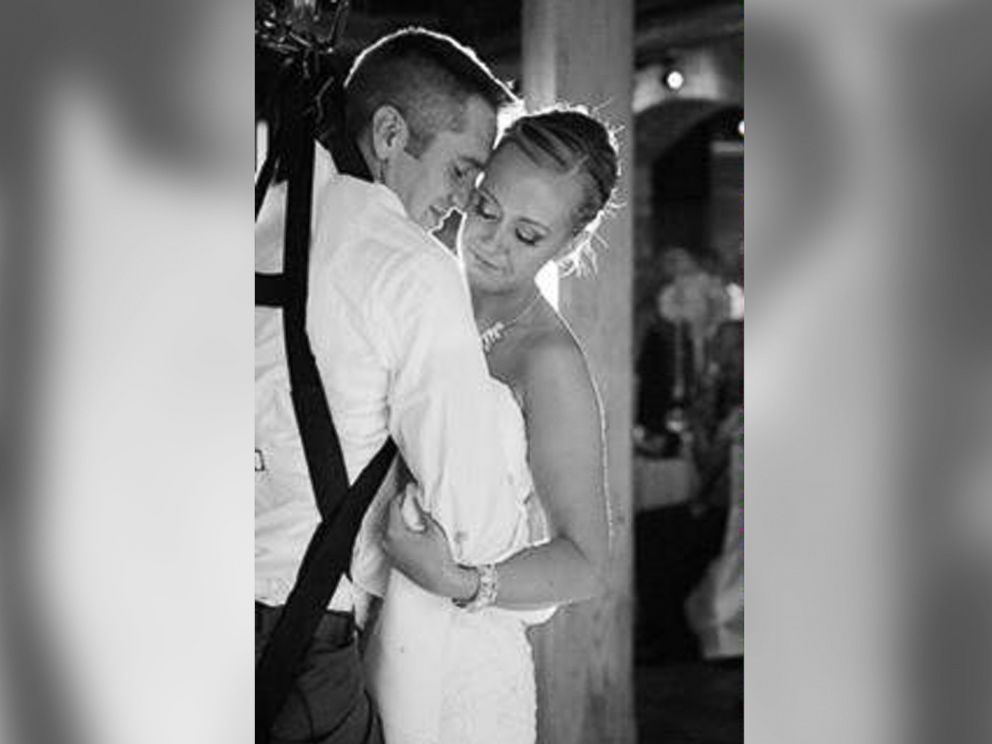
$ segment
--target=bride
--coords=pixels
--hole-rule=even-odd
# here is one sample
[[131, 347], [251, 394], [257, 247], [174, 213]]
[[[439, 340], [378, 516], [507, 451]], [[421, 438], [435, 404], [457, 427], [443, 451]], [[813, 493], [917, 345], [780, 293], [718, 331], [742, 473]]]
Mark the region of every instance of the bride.
[[496, 565], [466, 566], [455, 563], [450, 536], [422, 503], [422, 494], [412, 486], [381, 507], [383, 523], [379, 545], [393, 568], [385, 582], [363, 577], [362, 560], [355, 559], [356, 581], [385, 599], [365, 657], [371, 687], [378, 701], [388, 744], [531, 744], [536, 738], [536, 701], [533, 664], [525, 632], [527, 625], [548, 619], [556, 605], [589, 599], [604, 591], [609, 547], [609, 522], [605, 487], [602, 419], [597, 396], [582, 350], [562, 318], [540, 293], [534, 278], [548, 261], [580, 261], [596, 221], [608, 203], [617, 178], [617, 152], [610, 133], [599, 121], [577, 109], [558, 109], [518, 119], [501, 139], [469, 204], [457, 239], [501, 416], [494, 423], [508, 452], [519, 517], [506, 557]]

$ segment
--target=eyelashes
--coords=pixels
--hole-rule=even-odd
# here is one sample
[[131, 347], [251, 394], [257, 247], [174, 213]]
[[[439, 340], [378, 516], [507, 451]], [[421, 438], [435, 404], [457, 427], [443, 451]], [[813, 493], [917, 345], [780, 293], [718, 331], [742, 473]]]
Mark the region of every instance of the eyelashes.
[[[488, 198], [478, 191], [475, 191], [470, 204], [470, 209], [478, 216], [486, 221], [495, 221], [500, 219], [500, 213], [498, 209], [494, 208], [488, 208]], [[522, 243], [528, 246], [536, 246], [544, 236], [532, 233], [525, 230], [517, 229], [514, 234], [517, 239]]]

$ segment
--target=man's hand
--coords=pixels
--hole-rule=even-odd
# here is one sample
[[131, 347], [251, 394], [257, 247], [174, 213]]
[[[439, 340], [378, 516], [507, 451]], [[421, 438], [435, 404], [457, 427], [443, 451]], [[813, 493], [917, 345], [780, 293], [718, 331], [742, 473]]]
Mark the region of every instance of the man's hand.
[[[393, 564], [414, 582], [431, 593], [462, 600], [470, 599], [478, 589], [478, 578], [475, 572], [457, 565], [452, 555], [446, 533], [441, 525], [428, 513], [421, 508], [412, 486], [393, 498], [390, 504], [382, 540], [382, 547]], [[410, 526], [411, 522], [420, 528]]]

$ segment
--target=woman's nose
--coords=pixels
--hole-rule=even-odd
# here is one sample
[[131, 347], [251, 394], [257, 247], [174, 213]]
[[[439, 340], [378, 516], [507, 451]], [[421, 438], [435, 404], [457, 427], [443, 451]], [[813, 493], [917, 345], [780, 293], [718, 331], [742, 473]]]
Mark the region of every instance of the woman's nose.
[[493, 222], [486, 221], [480, 226], [477, 234], [475, 243], [479, 249], [488, 254], [494, 254], [498, 252], [500, 243], [498, 225]]

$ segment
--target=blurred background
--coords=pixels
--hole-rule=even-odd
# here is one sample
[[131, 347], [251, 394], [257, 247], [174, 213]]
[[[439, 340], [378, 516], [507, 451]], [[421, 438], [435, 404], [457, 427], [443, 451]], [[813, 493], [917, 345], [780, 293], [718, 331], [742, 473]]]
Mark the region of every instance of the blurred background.
[[[748, 1], [745, 24], [740, 4], [678, 1], [355, 2], [346, 37], [355, 48], [394, 27], [416, 23], [446, 31], [475, 47], [536, 108], [561, 99], [588, 105], [618, 127], [624, 151], [623, 208], [603, 224], [598, 272], [549, 286], [588, 349], [607, 412], [611, 496], [619, 538], [612, 594], [563, 614], [535, 641], [547, 710], [563, 714], [541, 722], [546, 741], [722, 741], [740, 737], [741, 621], [739, 599], [741, 494], [747, 489], [746, 742], [983, 742], [992, 740], [992, 382], [989, 227], [992, 150], [988, 139], [991, 6], [979, 0]], [[245, 742], [251, 735], [251, 626], [245, 603], [252, 577], [249, 443], [252, 433], [250, 195], [253, 7], [237, 0], [159, 4], [85, 0], [5, 8], [0, 40], [0, 484], [0, 742]], [[747, 470], [742, 465], [740, 320], [747, 273]], [[743, 161], [747, 161], [746, 254], [741, 223]], [[743, 157], [745, 78], [750, 128]]]

